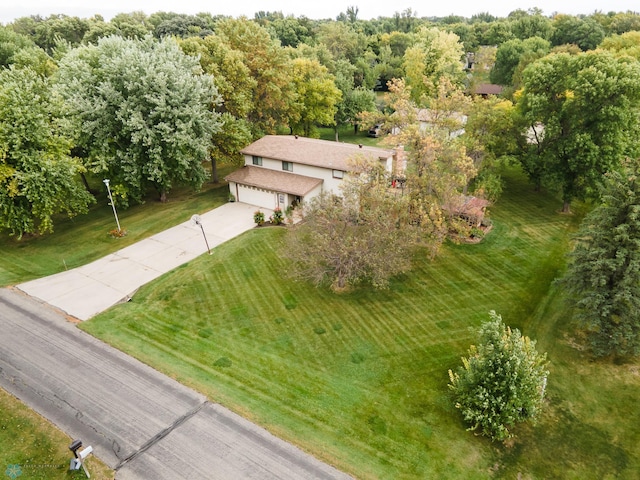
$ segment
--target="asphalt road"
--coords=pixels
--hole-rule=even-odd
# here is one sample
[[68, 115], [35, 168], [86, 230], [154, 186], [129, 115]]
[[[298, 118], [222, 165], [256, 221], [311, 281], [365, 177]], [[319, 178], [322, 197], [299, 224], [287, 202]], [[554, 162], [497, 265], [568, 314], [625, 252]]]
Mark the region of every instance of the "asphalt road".
[[329, 466], [220, 406], [209, 402], [203, 396], [85, 333], [49, 307], [17, 291], [0, 288], [0, 386], [53, 422], [73, 438], [81, 438], [84, 444], [93, 446], [95, 454], [116, 471], [116, 479], [173, 479], [346, 479], [351, 477]]

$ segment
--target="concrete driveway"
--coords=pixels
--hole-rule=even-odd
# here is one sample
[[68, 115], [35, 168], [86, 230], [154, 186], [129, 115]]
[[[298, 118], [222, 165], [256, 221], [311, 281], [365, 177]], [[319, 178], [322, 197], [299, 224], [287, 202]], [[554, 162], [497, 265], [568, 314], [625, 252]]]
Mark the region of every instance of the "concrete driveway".
[[96, 455], [117, 471], [116, 479], [152, 479], [156, 480], [197, 479], [349, 479], [347, 475], [325, 464], [220, 406], [209, 402], [203, 396], [85, 333], [46, 305], [15, 290], [0, 289], [0, 386], [53, 422], [72, 437], [82, 439], [84, 446], [91, 445]]
[[[17, 286], [20, 290], [53, 306], [80, 320], [86, 320], [110, 307], [131, 297], [139, 287], [206, 252], [207, 248], [201, 228], [188, 221], [157, 234], [89, 264], [67, 271], [21, 284]], [[254, 227], [253, 214], [258, 207], [242, 203], [229, 203], [201, 215], [202, 223], [209, 246], [212, 248]], [[267, 217], [272, 213], [263, 209]]]

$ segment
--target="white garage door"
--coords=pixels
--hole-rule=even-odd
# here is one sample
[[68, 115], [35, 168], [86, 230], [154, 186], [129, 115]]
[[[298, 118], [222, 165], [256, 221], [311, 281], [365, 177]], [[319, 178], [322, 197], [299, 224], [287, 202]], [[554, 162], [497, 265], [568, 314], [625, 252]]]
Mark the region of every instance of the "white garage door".
[[277, 199], [275, 192], [242, 185], [238, 185], [238, 201], [268, 209], [274, 209], [276, 205]]

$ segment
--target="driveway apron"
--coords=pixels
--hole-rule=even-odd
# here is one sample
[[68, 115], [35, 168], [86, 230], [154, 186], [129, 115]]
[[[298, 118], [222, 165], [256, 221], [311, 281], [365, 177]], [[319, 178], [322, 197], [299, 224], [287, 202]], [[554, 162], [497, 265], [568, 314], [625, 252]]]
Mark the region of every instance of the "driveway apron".
[[[130, 299], [139, 287], [206, 252], [207, 246], [200, 227], [188, 221], [143, 240], [89, 264], [67, 271], [21, 284], [17, 286], [22, 291], [51, 305], [80, 320], [86, 320], [116, 304]], [[242, 203], [229, 203], [201, 215], [201, 222], [208, 244], [212, 248], [254, 227], [253, 214], [257, 207]]]

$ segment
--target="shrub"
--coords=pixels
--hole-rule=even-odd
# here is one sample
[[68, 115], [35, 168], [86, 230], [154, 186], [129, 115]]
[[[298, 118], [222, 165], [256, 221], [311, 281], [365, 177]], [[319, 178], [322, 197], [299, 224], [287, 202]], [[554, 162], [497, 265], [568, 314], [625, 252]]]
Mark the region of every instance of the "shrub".
[[483, 238], [484, 236], [484, 232], [481, 228], [473, 227], [470, 232], [470, 236], [476, 238]]
[[263, 211], [257, 210], [258, 211], [254, 212], [254, 222], [259, 226], [263, 225], [265, 220], [265, 215]]
[[494, 439], [503, 440], [513, 436], [509, 429], [518, 422], [535, 418], [541, 409], [548, 375], [546, 354], [539, 354], [535, 348], [535, 342], [521, 335], [518, 329], [512, 330], [503, 324], [501, 317], [493, 311], [490, 312], [491, 320], [480, 327], [480, 342], [478, 348], [472, 345], [469, 350], [469, 358], [462, 358], [463, 364], [455, 374], [449, 369], [450, 387], [454, 395], [456, 408], [461, 410], [464, 418], [470, 425], [469, 430], [475, 430]]
[[270, 222], [275, 225], [279, 225], [283, 223], [284, 219], [283, 213], [281, 209], [278, 207], [276, 207], [273, 214], [269, 217]]

